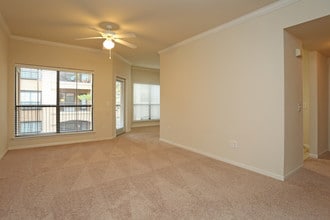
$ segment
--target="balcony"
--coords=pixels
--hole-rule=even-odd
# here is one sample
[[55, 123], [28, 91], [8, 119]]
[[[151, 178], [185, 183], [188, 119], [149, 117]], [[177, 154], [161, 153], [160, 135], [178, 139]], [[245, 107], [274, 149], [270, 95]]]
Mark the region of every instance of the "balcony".
[[57, 133], [78, 132], [89, 131], [93, 130], [93, 125], [92, 121], [93, 113], [93, 107], [90, 105], [67, 105], [63, 106], [47, 105], [20, 105], [16, 106], [15, 117], [16, 117], [15, 134], [17, 136], [24, 136], [39, 135]]

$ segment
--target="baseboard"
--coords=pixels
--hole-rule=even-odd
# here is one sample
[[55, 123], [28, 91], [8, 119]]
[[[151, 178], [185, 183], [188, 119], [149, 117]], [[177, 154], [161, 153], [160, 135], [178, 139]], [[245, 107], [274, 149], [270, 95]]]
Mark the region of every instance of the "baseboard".
[[319, 157], [325, 153], [328, 152], [328, 149], [325, 149], [324, 151], [318, 154], [318, 158]]
[[318, 155], [316, 154], [309, 153], [309, 157], [316, 159], [318, 159]]
[[303, 164], [300, 165], [296, 168], [290, 171], [286, 174], [284, 178], [285, 180], [295, 173], [301, 168], [303, 167]]
[[1, 160], [3, 156], [7, 153], [8, 149], [6, 148], [0, 152], [0, 158]]
[[206, 152], [200, 151], [184, 145], [180, 144], [161, 138], [159, 140], [161, 141], [175, 146], [192, 152], [197, 153], [210, 158], [227, 163], [244, 169], [255, 172], [256, 173], [273, 178], [277, 180], [284, 181], [285, 179], [285, 177], [281, 175], [276, 174], [262, 169], [252, 166], [242, 163], [231, 160], [211, 154]]
[[160, 126], [160, 125], [159, 121], [154, 121], [148, 122], [150, 121], [147, 121], [143, 122], [134, 122], [131, 124], [131, 128], [147, 127], [156, 126]]
[[102, 141], [111, 140], [115, 138], [116, 136], [112, 137], [99, 139], [90, 139], [84, 140], [70, 141], [56, 142], [50, 143], [36, 144], [24, 146], [14, 146], [9, 148], [8, 150], [14, 150], [27, 149], [36, 148], [45, 147], [61, 145], [75, 144], [82, 143], [93, 142]]

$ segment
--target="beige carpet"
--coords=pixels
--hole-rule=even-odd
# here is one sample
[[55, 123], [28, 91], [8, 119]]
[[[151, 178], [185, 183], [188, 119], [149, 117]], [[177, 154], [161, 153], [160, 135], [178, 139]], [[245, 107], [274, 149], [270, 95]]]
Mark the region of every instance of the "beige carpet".
[[330, 219], [330, 161], [325, 159], [306, 159], [304, 167], [287, 181], [282, 182], [186, 151], [158, 141], [158, 126], [149, 128], [135, 129], [130, 133], [125, 134], [113, 140], [99, 142], [16, 151], [10, 151], [0, 162], [0, 219], [137, 219]]

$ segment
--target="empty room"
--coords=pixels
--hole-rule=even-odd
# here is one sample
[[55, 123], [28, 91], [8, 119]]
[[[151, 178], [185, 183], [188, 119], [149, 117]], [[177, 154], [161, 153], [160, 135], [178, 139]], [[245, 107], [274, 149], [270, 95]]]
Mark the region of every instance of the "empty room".
[[35, 0], [0, 0], [0, 219], [330, 219], [330, 28], [330, 0], [193, 0], [189, 1], [113, 0], [59, 0], [55, 1]]

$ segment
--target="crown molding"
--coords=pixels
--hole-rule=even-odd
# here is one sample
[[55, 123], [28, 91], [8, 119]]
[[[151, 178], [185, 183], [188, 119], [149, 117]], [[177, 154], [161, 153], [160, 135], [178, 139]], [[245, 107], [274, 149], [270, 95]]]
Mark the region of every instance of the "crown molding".
[[[24, 37], [13, 35], [11, 35], [10, 38], [14, 40], [16, 40], [33, 43], [42, 45], [59, 47], [75, 49], [88, 51], [91, 52], [104, 53], [108, 53], [108, 51], [107, 50], [97, 49], [73, 45], [62, 43], [49, 41], [36, 39], [32, 38]], [[133, 63], [123, 57], [117, 53], [112, 51], [112, 54], [123, 61], [130, 65]]]
[[141, 70], [154, 72], [157, 71], [159, 72], [161, 70], [158, 68], [159, 69], [155, 68], [151, 68], [147, 67], [136, 66], [132, 65], [131, 69], [134, 70]]
[[115, 52], [112, 52], [114, 56], [118, 58], [129, 65], [132, 66], [132, 62], [122, 56]]
[[100, 49], [96, 49], [85, 47], [73, 45], [62, 43], [50, 41], [35, 39], [33, 38], [23, 37], [15, 35], [11, 35], [10, 38], [14, 40], [24, 41], [27, 42], [39, 44], [43, 45], [60, 47], [76, 49], [84, 50], [92, 52], [102, 52], [102, 50]]
[[278, 1], [273, 3], [242, 16], [238, 18], [228, 22], [209, 30], [196, 35], [192, 37], [175, 44], [169, 47], [159, 51], [158, 53], [161, 54], [171, 50], [198, 40], [214, 33], [216, 33], [229, 28], [233, 27], [253, 18], [268, 14], [279, 9], [283, 8], [287, 6], [295, 3], [302, 0], [280, 0]]
[[2, 28], [8, 36], [11, 36], [11, 33], [9, 28], [3, 17], [1, 13], [0, 14], [0, 28]]

